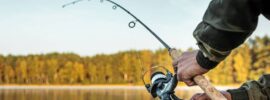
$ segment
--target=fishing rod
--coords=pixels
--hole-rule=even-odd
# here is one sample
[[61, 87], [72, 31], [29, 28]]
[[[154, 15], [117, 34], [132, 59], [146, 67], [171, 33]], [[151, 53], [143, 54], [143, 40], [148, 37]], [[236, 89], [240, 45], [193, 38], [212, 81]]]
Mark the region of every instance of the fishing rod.
[[[140, 23], [143, 27], [147, 29], [160, 43], [161, 41], [161, 44], [169, 50], [171, 50], [171, 47], [166, 43], [153, 31], [145, 24], [138, 18], [133, 14], [125, 8], [117, 3], [111, 0], [105, 0], [106, 1], [115, 5], [111, 8], [115, 10], [116, 10], [118, 6], [120, 8], [135, 19], [135, 21], [133, 21], [129, 22], [128, 26], [131, 28], [134, 28], [136, 26], [136, 22]], [[78, 0], [74, 1], [70, 3], [68, 3], [62, 6], [63, 8], [68, 6], [71, 5], [75, 4], [79, 2], [83, 1], [85, 0]], [[105, 1], [103, 0], [101, 0], [100, 1], [101, 3]], [[89, 1], [91, 0], [87, 0]]]
[[[174, 89], [176, 88], [177, 84], [177, 75], [175, 74], [173, 75], [169, 70], [162, 66], [156, 66], [158, 67], [153, 67], [147, 72], [152, 72], [152, 69], [159, 68], [160, 68], [166, 71], [157, 71], [153, 73], [151, 73], [151, 79], [150, 77], [151, 82], [147, 84], [145, 82], [143, 78], [142, 79], [145, 86], [150, 94], [155, 98], [155, 97], [159, 97], [162, 100], [182, 100], [175, 95], [174, 94]], [[134, 21], [129, 22], [128, 26], [131, 28], [133, 28], [136, 26], [136, 22], [140, 23], [145, 29], [146, 29], [168, 50], [171, 57], [174, 60], [178, 59], [179, 56], [180, 58], [180, 54], [176, 49], [172, 48], [166, 43], [153, 31], [139, 19], [133, 14], [125, 8], [117, 3], [111, 0], [100, 0], [101, 3], [105, 1], [109, 2], [109, 3], [113, 4], [113, 5], [112, 9], [116, 10], [118, 8], [117, 7], [121, 9], [131, 16], [136, 20]], [[193, 78], [193, 79], [197, 85], [198, 84], [201, 89], [213, 100], [226, 100], [226, 98], [214, 87], [211, 84], [205, 77], [201, 75], [198, 75]], [[62, 6], [64, 8], [70, 5], [73, 5], [79, 2], [85, 1], [83, 0], [77, 0], [66, 4]], [[177, 72], [177, 68], [174, 68], [175, 73]], [[144, 72], [142, 77], [144, 77], [145, 73]], [[89, 1], [91, 0], [87, 0]]]

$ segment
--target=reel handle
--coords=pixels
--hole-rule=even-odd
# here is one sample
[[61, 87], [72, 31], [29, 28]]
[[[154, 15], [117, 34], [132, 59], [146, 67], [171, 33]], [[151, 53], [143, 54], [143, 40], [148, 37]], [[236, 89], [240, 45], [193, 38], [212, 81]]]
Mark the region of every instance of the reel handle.
[[[193, 78], [193, 79], [200, 88], [213, 100], [228, 100], [211, 84], [204, 76], [200, 75], [198, 75]], [[169, 50], [170, 55], [174, 61], [176, 59], [180, 56], [182, 55], [175, 49], [171, 49], [172, 50]], [[177, 68], [174, 69], [175, 73], [177, 72]]]

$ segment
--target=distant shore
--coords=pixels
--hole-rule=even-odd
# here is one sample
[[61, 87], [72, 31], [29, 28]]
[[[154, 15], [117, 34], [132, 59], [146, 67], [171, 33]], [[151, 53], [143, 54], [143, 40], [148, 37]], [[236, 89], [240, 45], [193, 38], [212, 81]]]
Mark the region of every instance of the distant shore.
[[[50, 89], [54, 90], [68, 89], [72, 89], [87, 90], [104, 89], [108, 90], [111, 89], [145, 89], [145, 87], [141, 85], [0, 85], [0, 90], [18, 90], [23, 89], [21, 90], [28, 89]], [[188, 90], [192, 89], [195, 90], [199, 90], [201, 89], [197, 86], [191, 87], [183, 86], [179, 86], [175, 89], [180, 90]], [[237, 86], [215, 86], [217, 89], [222, 90], [237, 88]]]

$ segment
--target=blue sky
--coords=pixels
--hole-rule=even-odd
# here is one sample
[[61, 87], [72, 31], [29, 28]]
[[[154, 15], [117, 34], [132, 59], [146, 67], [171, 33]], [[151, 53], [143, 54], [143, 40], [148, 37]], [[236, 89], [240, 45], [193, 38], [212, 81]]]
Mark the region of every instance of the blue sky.
[[[131, 17], [119, 9], [115, 10], [112, 10], [112, 4], [105, 2], [101, 4], [98, 0], [84, 1], [72, 6], [65, 8], [60, 7], [64, 4], [73, 1], [71, 0], [1, 0], [0, 3], [0, 54], [14, 54], [19, 55], [34, 54], [54, 52], [73, 52], [82, 55], [93, 55], [99, 53], [113, 53], [126, 50], [135, 49], [149, 49], [153, 50], [164, 47], [139, 24], [133, 29], [128, 28], [128, 22], [133, 20]], [[192, 47], [196, 48], [195, 41], [192, 36], [192, 32], [201, 20], [210, 0], [114, 0], [128, 9], [133, 13], [152, 29], [169, 44], [173, 47], [185, 49]], [[262, 16], [260, 16], [259, 26], [252, 36], [258, 35], [262, 36], [270, 33], [270, 22]]]

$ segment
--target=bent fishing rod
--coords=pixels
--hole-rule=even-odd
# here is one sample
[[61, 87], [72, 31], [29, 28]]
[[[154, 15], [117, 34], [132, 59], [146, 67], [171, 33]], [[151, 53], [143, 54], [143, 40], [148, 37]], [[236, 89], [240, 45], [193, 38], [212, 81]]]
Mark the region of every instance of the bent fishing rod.
[[[130, 28], [134, 28], [136, 24], [136, 22], [140, 23], [143, 27], [147, 29], [157, 40], [158, 38], [158, 42], [159, 40], [163, 46], [164, 46], [169, 50], [171, 50], [171, 47], [166, 43], [153, 31], [139, 19], [133, 14], [129, 11], [117, 3], [111, 0], [106, 0], [104, 1], [106, 1], [115, 5], [111, 8], [115, 10], [116, 10], [118, 6], [120, 8], [135, 19], [135, 21], [128, 22], [130, 23], [128, 24]], [[75, 4], [84, 0], [78, 0], [64, 5], [62, 6], [63, 8], [72, 4]], [[99, 2], [105, 2], [103, 1], [105, 0], [99, 0], [101, 1]]]
[[[174, 90], [177, 84], [176, 82], [177, 80], [176, 77], [177, 76], [176, 74], [172, 75], [168, 72], [169, 74], [167, 75], [165, 76], [166, 78], [161, 79], [161, 78], [157, 76], [163, 76], [159, 73], [154, 75], [153, 76], [155, 80], [159, 80], [157, 82], [165, 83], [165, 84], [162, 85], [169, 87], [167, 88], [171, 88], [166, 92], [163, 91], [166, 90], [166, 87], [160, 90], [159, 90], [155, 88], [159, 88], [155, 86], [147, 86], [149, 85], [148, 83], [146, 87], [148, 91], [149, 92], [152, 94], [153, 97], [159, 96], [162, 100], [173, 100], [178, 98], [172, 98], [176, 95], [172, 94], [173, 97], [167, 96], [168, 94], [165, 93], [170, 92], [174, 92]], [[180, 58], [180, 54], [176, 49], [172, 48], [166, 43], [153, 31], [145, 24], [138, 18], [133, 14], [125, 8], [117, 3], [111, 0], [100, 0], [101, 4], [102, 3], [105, 1], [109, 2], [109, 3], [113, 4], [112, 9], [116, 10], [118, 8], [122, 9], [125, 12], [135, 19], [135, 21], [133, 21], [129, 22], [128, 26], [131, 28], [133, 28], [136, 26], [136, 22], [140, 23], [143, 27], [149, 31], [162, 45], [168, 50], [170, 55], [173, 60], [176, 60], [179, 56]], [[198, 86], [213, 100], [226, 100], [226, 98], [213, 86], [211, 84], [205, 77], [201, 75], [198, 75], [193, 78], [193, 79]], [[72, 5], [85, 0], [77, 0], [66, 4], [62, 6], [64, 8], [70, 5]], [[175, 73], [177, 73], [177, 69], [175, 67], [174, 69]], [[169, 98], [162, 99], [161, 97], [164, 96]], [[150, 87], [150, 90], [154, 90], [153, 91], [149, 91], [149, 89]], [[166, 94], [161, 93], [159, 92], [163, 92]], [[159, 78], [155, 78], [155, 75], [157, 77]], [[164, 81], [160, 81], [161, 80], [166, 80]], [[170, 81], [167, 81], [168, 79]], [[89, 1], [91, 0], [86, 0]], [[168, 76], [167, 78], [166, 76]], [[176, 78], [176, 81], [175, 80]], [[166, 83], [167, 82], [167, 85]], [[170, 86], [171, 85], [173, 86]], [[153, 92], [155, 93], [152, 93]]]

